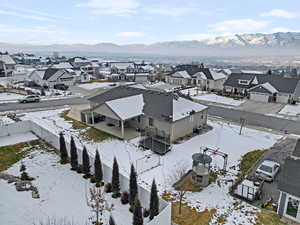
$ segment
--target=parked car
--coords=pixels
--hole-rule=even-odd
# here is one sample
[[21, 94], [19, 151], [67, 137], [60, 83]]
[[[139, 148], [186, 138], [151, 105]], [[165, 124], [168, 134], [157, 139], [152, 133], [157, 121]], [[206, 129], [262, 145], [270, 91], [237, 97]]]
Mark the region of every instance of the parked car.
[[20, 104], [21, 103], [27, 103], [40, 102], [40, 97], [36, 95], [29, 95], [21, 99], [19, 99]]
[[280, 164], [276, 162], [269, 160], [264, 160], [256, 170], [255, 173], [256, 177], [263, 180], [272, 182], [275, 178], [275, 177], [279, 171], [280, 167]]
[[63, 90], [64, 91], [68, 89], [70, 87], [64, 84], [56, 84], [52, 87], [54, 87], [54, 89]]

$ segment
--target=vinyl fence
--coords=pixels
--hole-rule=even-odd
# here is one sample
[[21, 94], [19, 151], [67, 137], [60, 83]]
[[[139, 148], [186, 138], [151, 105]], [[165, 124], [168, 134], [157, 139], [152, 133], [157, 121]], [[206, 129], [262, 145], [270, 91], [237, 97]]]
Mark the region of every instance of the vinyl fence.
[[[22, 133], [31, 132], [55, 148], [59, 150], [59, 136], [53, 133], [41, 126], [32, 121], [20, 121], [22, 122], [17, 122], [0, 127], [0, 137], [10, 135]], [[151, 221], [146, 224], [149, 225], [171, 225], [171, 205], [167, 202], [160, 198], [160, 214]], [[139, 187], [139, 198], [143, 207], [148, 209], [150, 201], [150, 191], [140, 186]], [[103, 170], [103, 179], [105, 183], [111, 182], [112, 168], [104, 162], [102, 162]], [[129, 177], [125, 176], [120, 173], [120, 183], [121, 191], [128, 191], [129, 187]], [[79, 163], [82, 163], [82, 150], [81, 146], [77, 146], [78, 156]], [[66, 142], [68, 153], [70, 153], [70, 140], [66, 138]], [[90, 155], [90, 161], [92, 165], [94, 161], [94, 156]], [[93, 173], [93, 165], [91, 169]]]

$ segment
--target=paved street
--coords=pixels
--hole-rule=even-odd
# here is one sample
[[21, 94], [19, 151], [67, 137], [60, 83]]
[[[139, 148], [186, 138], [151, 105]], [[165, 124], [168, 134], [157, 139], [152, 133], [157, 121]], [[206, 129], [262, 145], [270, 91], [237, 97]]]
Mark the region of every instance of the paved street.
[[261, 127], [272, 129], [279, 131], [286, 131], [289, 133], [300, 134], [300, 121], [294, 121], [281, 118], [273, 117], [251, 112], [247, 112], [234, 109], [220, 107], [218, 106], [214, 106], [210, 105], [209, 108], [209, 115], [210, 115], [222, 118], [226, 120], [237, 122], [240, 122], [240, 118], [242, 118], [246, 119], [246, 125], [256, 126]]
[[[281, 118], [273, 117], [251, 112], [247, 112], [235, 109], [225, 108], [218, 106], [209, 105], [209, 115], [222, 118], [231, 121], [240, 123], [240, 118], [246, 118], [246, 125], [256, 126], [261, 127], [267, 128], [279, 131], [285, 131], [285, 130], [289, 133], [300, 134], [300, 121], [294, 121]], [[34, 109], [53, 107], [68, 105], [84, 104], [88, 102], [85, 97], [77, 97], [75, 98], [70, 98], [66, 99], [56, 100], [43, 101], [39, 103], [29, 103], [25, 104], [15, 103], [0, 104], [0, 112], [19, 110]]]
[[38, 103], [23, 103], [25, 104], [17, 103], [8, 103], [0, 104], [0, 112], [10, 111], [19, 110], [35, 109], [52, 107], [56, 107], [60, 106], [69, 105], [83, 104], [87, 103], [86, 99], [82, 97], [77, 97], [75, 98], [69, 98], [57, 100], [50, 100], [42, 101]]

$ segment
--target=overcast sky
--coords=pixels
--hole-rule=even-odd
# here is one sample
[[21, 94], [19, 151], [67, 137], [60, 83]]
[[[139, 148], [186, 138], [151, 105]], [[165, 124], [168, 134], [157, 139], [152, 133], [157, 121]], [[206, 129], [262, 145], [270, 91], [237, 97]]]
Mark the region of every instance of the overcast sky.
[[252, 33], [259, 32], [268, 33], [280, 31], [300, 31], [300, 0], [294, 0], [238, 0], [155, 0], [53, 0], [49, 1], [43, 0], [0, 0], [0, 42], [42, 44], [65, 43], [83, 43], [92, 44], [100, 42], [113, 42], [118, 44], [141, 43], [147, 44], [161, 41], [182, 40], [201, 40], [223, 35], [228, 35], [238, 33]]

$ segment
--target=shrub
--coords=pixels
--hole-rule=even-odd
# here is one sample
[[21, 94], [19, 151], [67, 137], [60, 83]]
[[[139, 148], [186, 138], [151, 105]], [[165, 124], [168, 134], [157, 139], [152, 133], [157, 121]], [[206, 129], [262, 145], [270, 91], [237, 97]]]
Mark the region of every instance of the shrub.
[[150, 215], [150, 211], [147, 209], [143, 209], [143, 215], [145, 218], [149, 216]]
[[77, 173], [81, 174], [82, 172], [82, 165], [78, 165], [77, 169]]
[[126, 191], [122, 193], [121, 198], [121, 203], [124, 204], [124, 205], [129, 203], [129, 193]]
[[90, 181], [92, 183], [96, 183], [96, 180], [94, 176], [95, 175], [91, 176]]
[[107, 183], [104, 188], [104, 191], [107, 193], [111, 193], [112, 191], [112, 187], [111, 183]]

